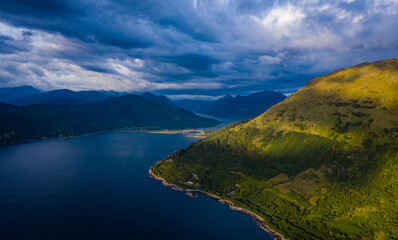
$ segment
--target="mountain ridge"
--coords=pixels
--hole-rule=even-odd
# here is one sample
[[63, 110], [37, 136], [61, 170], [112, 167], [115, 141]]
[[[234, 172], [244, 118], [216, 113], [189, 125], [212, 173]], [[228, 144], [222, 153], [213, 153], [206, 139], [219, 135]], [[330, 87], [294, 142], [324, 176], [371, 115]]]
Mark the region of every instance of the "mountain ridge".
[[30, 86], [20, 86], [18, 87], [6, 87], [0, 88], [0, 101], [7, 103], [9, 103], [14, 100], [21, 97], [28, 95], [40, 93], [41, 91], [37, 89]]
[[144, 93], [139, 96], [141, 96], [150, 101], [157, 102], [155, 103], [160, 103], [168, 105], [174, 105], [174, 102], [170, 99], [163, 95], [156, 95], [152, 93], [148, 92], [144, 92]]
[[4, 112], [16, 109], [17, 108], [18, 108], [17, 106], [1, 102], [0, 103], [0, 113], [3, 112]]
[[90, 103], [100, 102], [105, 100], [111, 97], [120, 96], [124, 95], [126, 93], [119, 93], [111, 91], [74, 91], [67, 89], [59, 89], [50, 91], [27, 95], [21, 97], [10, 101], [10, 103], [18, 106], [22, 106], [34, 104], [53, 105], [81, 104]]
[[305, 86], [285, 100], [275, 105], [259, 116], [250, 120], [233, 123], [215, 132], [207, 138], [172, 154], [151, 168], [152, 172], [169, 182], [183, 187], [203, 190], [217, 195], [232, 202], [237, 206], [249, 209], [264, 218], [269, 226], [290, 239], [385, 239], [398, 238], [398, 210], [396, 202], [398, 198], [398, 178], [395, 173], [398, 169], [398, 60], [392, 59], [373, 63], [366, 63], [338, 70], [332, 73], [310, 80]]
[[149, 130], [170, 129], [181, 129], [203, 127], [209, 127], [219, 124], [216, 120], [200, 117], [183, 109], [174, 106], [156, 103], [134, 94], [128, 94], [120, 97], [115, 97], [107, 99], [102, 102], [76, 105], [40, 105], [40, 104], [24, 106], [7, 112], [0, 113], [0, 140], [1, 144], [17, 143], [40, 139], [44, 137], [73, 136], [96, 132], [109, 130], [126, 129], [134, 130], [145, 129]]
[[260, 91], [246, 96], [242, 96], [238, 95], [234, 97], [230, 95], [226, 95], [211, 102], [200, 101], [190, 100], [182, 100], [174, 102], [179, 106], [189, 110], [195, 112], [217, 117], [224, 118], [232, 118], [242, 120], [251, 118], [256, 116], [262, 113], [270, 107], [286, 98], [283, 94], [277, 92], [271, 91]]

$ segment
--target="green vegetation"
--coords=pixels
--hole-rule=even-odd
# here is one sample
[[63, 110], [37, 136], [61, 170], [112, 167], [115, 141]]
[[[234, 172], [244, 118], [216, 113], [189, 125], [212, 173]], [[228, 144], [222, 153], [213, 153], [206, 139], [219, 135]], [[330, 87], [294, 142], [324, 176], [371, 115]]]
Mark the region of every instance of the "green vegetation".
[[16, 106], [9, 104], [1, 102], [0, 103], [0, 113], [3, 112], [4, 112], [16, 109], [18, 107]]
[[187, 187], [185, 183], [190, 180], [198, 188], [218, 195], [233, 202], [235, 205], [246, 208], [262, 216], [270, 227], [290, 239], [398, 239], [398, 144], [398, 60], [393, 59], [374, 63], [367, 63], [340, 70], [325, 76], [315, 78], [296, 93], [256, 118], [246, 121], [231, 124], [213, 133], [208, 137], [172, 154], [152, 167], [152, 172], [171, 183]]
[[118, 129], [141, 130], [183, 129], [192, 128], [213, 126], [219, 124], [215, 120], [204, 118], [172, 105], [165, 104], [149, 101], [137, 95], [130, 94], [120, 97], [112, 98], [100, 103], [55, 106], [37, 105], [31, 105], [7, 111], [0, 112], [0, 144], [17, 143], [44, 138], [56, 137], [63, 136], [63, 137], [74, 136], [101, 131]]

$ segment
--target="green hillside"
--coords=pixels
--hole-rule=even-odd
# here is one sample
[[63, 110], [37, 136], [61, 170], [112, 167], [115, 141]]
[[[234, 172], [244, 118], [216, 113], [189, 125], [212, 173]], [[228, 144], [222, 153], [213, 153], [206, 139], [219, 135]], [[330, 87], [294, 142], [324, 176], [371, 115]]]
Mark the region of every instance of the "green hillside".
[[152, 167], [152, 172], [169, 182], [191, 188], [197, 188], [214, 193], [262, 216], [270, 227], [290, 239], [398, 239], [398, 60], [393, 59], [372, 63], [366, 63], [336, 71], [330, 74], [312, 79], [308, 84], [287, 99], [271, 108], [260, 116], [249, 121], [233, 123], [215, 132], [211, 136], [172, 154]]
[[120, 97], [112, 98], [99, 103], [72, 105], [55, 106], [37, 105], [31, 105], [0, 113], [0, 144], [17, 143], [44, 138], [63, 136], [73, 136], [107, 130], [124, 129], [136, 130], [143, 129], [182, 129], [214, 126], [218, 124], [216, 120], [200, 117], [183, 109], [174, 106], [157, 103], [147, 100], [137, 95], [130, 94]]

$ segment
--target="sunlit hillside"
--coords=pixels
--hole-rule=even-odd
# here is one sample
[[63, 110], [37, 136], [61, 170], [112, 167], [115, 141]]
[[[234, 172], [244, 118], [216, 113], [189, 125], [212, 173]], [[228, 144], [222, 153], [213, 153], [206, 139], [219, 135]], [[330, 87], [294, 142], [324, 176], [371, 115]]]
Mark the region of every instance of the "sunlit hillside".
[[[153, 172], [171, 182], [185, 187], [202, 189], [214, 193], [262, 216], [270, 227], [291, 239], [385, 239], [398, 238], [398, 133], [398, 60], [393, 59], [372, 63], [366, 63], [340, 70], [324, 76], [315, 78], [297, 92], [256, 118], [246, 122], [234, 123], [215, 132], [211, 136], [169, 156], [174, 161], [163, 161], [152, 167]], [[193, 173], [198, 176], [198, 180], [193, 177]]]

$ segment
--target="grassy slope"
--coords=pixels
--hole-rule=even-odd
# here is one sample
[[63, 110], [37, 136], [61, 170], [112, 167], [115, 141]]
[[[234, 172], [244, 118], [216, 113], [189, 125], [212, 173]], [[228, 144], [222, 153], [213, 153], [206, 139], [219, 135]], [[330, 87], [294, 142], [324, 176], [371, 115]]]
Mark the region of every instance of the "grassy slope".
[[[246, 122], [234, 123], [217, 131], [209, 137], [169, 156], [172, 161], [163, 161], [152, 167], [152, 171], [170, 182], [186, 186], [187, 181], [194, 182], [194, 187], [209, 191], [232, 201], [239, 206], [245, 207], [263, 216], [271, 227], [291, 239], [331, 239], [335, 238], [360, 239], [383, 239], [398, 238], [398, 143], [398, 60], [393, 59], [369, 64], [363, 64], [340, 70], [325, 76], [313, 79], [304, 87], [284, 101], [276, 105], [258, 117]], [[191, 174], [198, 174], [198, 180]]]

